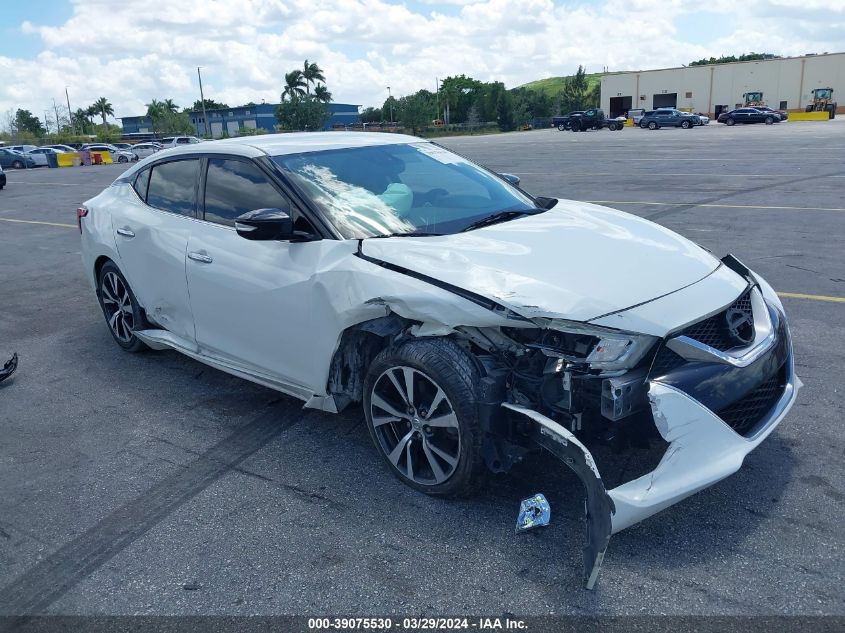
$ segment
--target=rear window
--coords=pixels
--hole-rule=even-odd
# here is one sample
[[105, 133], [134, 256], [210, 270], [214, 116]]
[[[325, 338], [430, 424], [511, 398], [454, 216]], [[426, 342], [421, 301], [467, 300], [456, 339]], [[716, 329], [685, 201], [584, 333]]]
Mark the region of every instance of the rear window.
[[172, 161], [155, 165], [151, 169], [146, 201], [148, 205], [169, 212], [194, 217], [196, 205], [196, 186], [199, 169], [199, 159], [187, 159], [186, 160]]
[[142, 200], [146, 200], [148, 183], [150, 178], [150, 169], [145, 169], [138, 173], [133, 183], [133, 187], [138, 195]]

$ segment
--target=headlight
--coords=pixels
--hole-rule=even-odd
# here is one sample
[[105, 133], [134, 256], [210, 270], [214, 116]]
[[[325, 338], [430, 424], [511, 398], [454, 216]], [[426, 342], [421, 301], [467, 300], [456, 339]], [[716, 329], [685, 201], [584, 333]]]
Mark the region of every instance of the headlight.
[[772, 287], [758, 274], [752, 271], [749, 271], [751, 275], [759, 285], [763, 297], [766, 303], [778, 309], [783, 315], [785, 312], [782, 303], [780, 299]]
[[546, 325], [548, 329], [540, 344], [547, 352], [573, 362], [583, 362], [596, 369], [609, 370], [629, 369], [635, 366], [658, 340], [654, 337], [642, 334], [621, 331], [562, 320], [549, 320]]

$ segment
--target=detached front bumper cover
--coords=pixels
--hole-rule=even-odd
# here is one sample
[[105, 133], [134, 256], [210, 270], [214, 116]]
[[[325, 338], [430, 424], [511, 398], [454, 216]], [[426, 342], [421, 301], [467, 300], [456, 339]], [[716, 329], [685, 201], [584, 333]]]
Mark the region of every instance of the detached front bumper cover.
[[533, 421], [533, 441], [560, 459], [580, 478], [586, 489], [586, 518], [587, 542], [584, 548], [584, 577], [587, 590], [594, 587], [610, 536], [721, 480], [739, 470], [746, 456], [772, 432], [792, 407], [801, 384], [794, 372], [793, 358], [790, 353], [786, 389], [769, 414], [748, 437], [738, 434], [710, 410], [686, 394], [670, 386], [653, 381], [649, 385], [648, 398], [657, 429], [669, 445], [659, 464], [652, 472], [610, 490], [606, 490], [591, 453], [575, 436], [559, 424], [536, 411], [508, 403], [501, 405]]

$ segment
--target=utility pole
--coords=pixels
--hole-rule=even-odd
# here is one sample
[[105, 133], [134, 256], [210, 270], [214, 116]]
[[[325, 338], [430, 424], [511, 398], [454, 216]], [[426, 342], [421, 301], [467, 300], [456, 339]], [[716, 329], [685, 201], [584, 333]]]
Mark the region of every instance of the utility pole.
[[390, 109], [390, 115], [391, 121], [390, 119], [391, 126], [393, 125], [394, 121], [393, 104], [390, 86], [387, 86], [388, 91], [389, 95]]
[[201, 77], [200, 67], [197, 68], [201, 98], [203, 117], [205, 132], [205, 136], [208, 137], [209, 133], [208, 121], [206, 111], [206, 107], [203, 92]]
[[[74, 130], [74, 126], [71, 125], [72, 119], [72, 111], [70, 106], [68, 88], [66, 85], [66, 98], [68, 110], [68, 119], [69, 119], [68, 123], [70, 128]], [[59, 132], [58, 116], [57, 114], [57, 132]]]
[[435, 118], [440, 120], [439, 91], [440, 87], [439, 82], [439, 78], [436, 77], [436, 114]]

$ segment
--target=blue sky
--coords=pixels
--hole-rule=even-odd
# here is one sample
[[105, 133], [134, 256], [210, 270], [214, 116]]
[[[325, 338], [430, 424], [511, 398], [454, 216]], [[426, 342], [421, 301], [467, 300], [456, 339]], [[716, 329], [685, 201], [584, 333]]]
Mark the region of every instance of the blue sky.
[[395, 96], [434, 86], [435, 77], [464, 74], [483, 80], [499, 80], [511, 87], [539, 78], [573, 73], [581, 63], [590, 71], [646, 69], [682, 65], [698, 58], [755, 51], [785, 55], [845, 51], [845, 2], [828, 0], [471, 0], [187, 0], [1, 0], [0, 9], [0, 114], [21, 106], [39, 114], [63, 98], [66, 85], [73, 104], [85, 105], [104, 95], [114, 104], [117, 116], [138, 114], [152, 98], [172, 98], [182, 106], [197, 99], [196, 66], [202, 65], [206, 95], [231, 104], [253, 101], [277, 101], [285, 71], [301, 66], [305, 58], [320, 63], [336, 101], [380, 106], [389, 84]]

